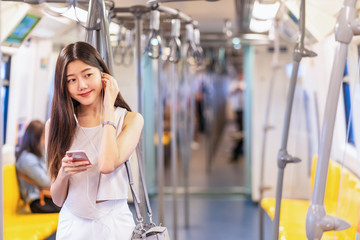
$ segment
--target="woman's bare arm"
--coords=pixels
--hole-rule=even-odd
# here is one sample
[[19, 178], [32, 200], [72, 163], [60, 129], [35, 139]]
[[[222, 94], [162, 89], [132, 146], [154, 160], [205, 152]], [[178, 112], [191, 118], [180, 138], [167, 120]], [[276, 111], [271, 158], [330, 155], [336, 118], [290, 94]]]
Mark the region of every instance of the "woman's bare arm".
[[103, 133], [101, 143], [99, 157], [99, 168], [102, 173], [111, 173], [118, 167], [126, 161], [134, 151], [138, 143], [140, 137], [144, 122], [142, 115], [138, 113], [134, 112], [128, 112], [125, 117], [122, 129], [120, 134], [116, 139], [116, 131], [113, 126], [109, 125], [104, 125]]

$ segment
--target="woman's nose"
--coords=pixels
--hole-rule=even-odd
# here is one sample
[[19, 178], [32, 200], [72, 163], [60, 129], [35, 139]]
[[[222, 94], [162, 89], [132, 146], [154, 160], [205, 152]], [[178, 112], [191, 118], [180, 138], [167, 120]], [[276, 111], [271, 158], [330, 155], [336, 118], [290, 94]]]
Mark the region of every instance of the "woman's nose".
[[79, 78], [78, 84], [78, 88], [79, 90], [86, 89], [87, 88], [87, 84], [85, 79], [81, 78]]

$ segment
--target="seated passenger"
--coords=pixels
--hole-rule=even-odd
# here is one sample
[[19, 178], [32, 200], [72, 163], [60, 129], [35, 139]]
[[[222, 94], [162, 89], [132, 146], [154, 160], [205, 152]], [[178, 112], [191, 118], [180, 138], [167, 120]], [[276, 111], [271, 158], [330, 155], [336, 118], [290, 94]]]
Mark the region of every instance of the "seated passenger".
[[[60, 208], [54, 204], [51, 198], [47, 197], [44, 198], [45, 204], [41, 206], [40, 199], [40, 188], [50, 188], [50, 179], [47, 174], [44, 156], [44, 125], [41, 121], [35, 120], [30, 122], [26, 130], [21, 143], [20, 148], [16, 155], [16, 163], [15, 165], [17, 170], [22, 175], [18, 175], [19, 184], [21, 196], [25, 203], [29, 204], [32, 213], [50, 213], [59, 212]], [[30, 180], [34, 183], [32, 185], [29, 180]]]

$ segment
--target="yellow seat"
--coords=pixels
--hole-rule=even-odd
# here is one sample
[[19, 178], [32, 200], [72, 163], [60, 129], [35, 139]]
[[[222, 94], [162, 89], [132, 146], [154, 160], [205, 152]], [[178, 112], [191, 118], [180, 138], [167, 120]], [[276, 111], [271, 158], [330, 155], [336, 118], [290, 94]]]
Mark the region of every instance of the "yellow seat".
[[[170, 144], [171, 138], [171, 132], [169, 131], [164, 131], [163, 133], [162, 142], [164, 146], [165, 144], [165, 146]], [[158, 136], [156, 133], [154, 136], [154, 142], [157, 146], [158, 142]]]
[[4, 199], [4, 231], [5, 239], [24, 239], [28, 240], [33, 239], [44, 239], [46, 238], [56, 231], [58, 222], [58, 213], [42, 214], [34, 214], [30, 213], [26, 214], [20, 213], [19, 209], [21, 200], [20, 195], [16, 173], [16, 169], [14, 164], [3, 165]]
[[[329, 165], [324, 203], [327, 214], [344, 219], [351, 224], [351, 228], [341, 231], [330, 231], [323, 234], [322, 240], [331, 239], [355, 239], [356, 235], [356, 229], [358, 224], [360, 205], [360, 180], [351, 172], [343, 167], [338, 163], [330, 160]], [[305, 230], [307, 210], [312, 201], [289, 199], [282, 199], [281, 206], [279, 230], [279, 239], [283, 240], [287, 239], [296, 240], [306, 239], [306, 228]], [[261, 206], [267, 213], [272, 220], [274, 218], [275, 210], [275, 198], [264, 198], [261, 202]], [[311, 174], [311, 187], [313, 188], [317, 158], [314, 158]]]

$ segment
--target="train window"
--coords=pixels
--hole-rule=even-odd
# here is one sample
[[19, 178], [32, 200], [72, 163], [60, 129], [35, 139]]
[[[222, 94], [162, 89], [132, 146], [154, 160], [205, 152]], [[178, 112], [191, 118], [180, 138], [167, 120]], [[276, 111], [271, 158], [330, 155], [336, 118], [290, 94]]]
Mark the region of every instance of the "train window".
[[10, 68], [11, 57], [3, 55], [1, 61], [1, 71], [0, 69], [1, 75], [2, 84], [1, 89], [1, 103], [3, 104], [2, 108], [3, 112], [2, 111], [3, 121], [3, 138], [2, 140], [5, 145], [6, 136], [7, 118], [8, 111], [9, 91]]
[[343, 89], [344, 106], [345, 112], [346, 130], [347, 142], [353, 145], [355, 145], [355, 143], [353, 131], [353, 124], [351, 110], [351, 106], [350, 87], [348, 80], [347, 82], [348, 72], [347, 63], [345, 63], [344, 75], [344, 79], [342, 87]]

